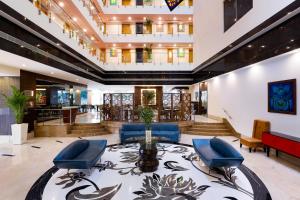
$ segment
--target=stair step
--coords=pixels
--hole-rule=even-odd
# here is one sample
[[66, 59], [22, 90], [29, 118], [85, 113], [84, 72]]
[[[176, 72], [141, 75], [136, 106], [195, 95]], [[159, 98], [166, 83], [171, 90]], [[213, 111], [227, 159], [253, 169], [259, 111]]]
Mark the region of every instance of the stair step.
[[202, 128], [196, 127], [192, 127], [189, 129], [187, 130], [196, 131], [202, 132], [200, 131], [209, 132], [231, 132], [231, 130], [227, 128], [214, 128], [216, 127], [210, 128], [206, 128], [200, 127]]
[[195, 124], [197, 125], [193, 125], [193, 127], [227, 127], [223, 124], [221, 124], [215, 125], [217, 124], [213, 125], [203, 124], [199, 125], [201, 124]]
[[232, 134], [233, 133], [227, 132], [205, 132], [201, 131], [203, 132], [190, 131], [186, 131], [184, 132], [185, 134], [196, 135], [211, 136], [231, 136]]
[[73, 130], [80, 130], [93, 129], [93, 130], [98, 129], [102, 129], [105, 127], [101, 126], [74, 126], [70, 128]]
[[92, 133], [97, 132], [107, 132], [107, 130], [102, 128], [103, 129], [92, 129], [78, 130], [71, 130], [71, 133], [78, 134]]

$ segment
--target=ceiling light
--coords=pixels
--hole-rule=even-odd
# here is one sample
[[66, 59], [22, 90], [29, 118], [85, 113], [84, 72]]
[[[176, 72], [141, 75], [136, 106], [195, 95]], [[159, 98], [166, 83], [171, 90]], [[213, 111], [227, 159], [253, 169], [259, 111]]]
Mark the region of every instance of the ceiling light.
[[175, 44], [172, 46], [176, 47], [178, 45]]
[[77, 18], [75, 17], [73, 17], [73, 21], [77, 22]]
[[159, 16], [158, 20], [162, 20], [161, 16], [160, 18]]
[[27, 64], [22, 64], [23, 67], [27, 66], [25, 65]]
[[286, 49], [290, 49], [289, 45], [288, 47], [287, 45]]
[[192, 17], [189, 17], [188, 20], [191, 21], [192, 19]]
[[89, 7], [92, 9], [90, 10], [94, 10], [94, 6]]
[[116, 47], [116, 44], [113, 44], [113, 47]]
[[40, 47], [40, 44], [37, 44], [37, 47]]
[[87, 29], [84, 28], [83, 31], [86, 32], [87, 32]]
[[142, 45], [145, 47], [146, 47], [146, 44]]
[[55, 20], [55, 16], [53, 16], [52, 19]]
[[290, 42], [294, 42], [294, 39], [291, 39]]
[[174, 16], [173, 20], [177, 20], [176, 16], [175, 18]]
[[262, 44], [261, 48], [265, 48], [267, 46], [263, 45]]
[[129, 44], [128, 43], [128, 47], [131, 47], [133, 45]]
[[76, 81], [79, 81], [79, 79], [76, 79]]
[[91, 40], [95, 40], [96, 39], [92, 36], [91, 35]]
[[132, 20], [132, 19], [129, 15], [128, 20]]
[[22, 45], [19, 47], [24, 48], [24, 46]]
[[64, 3], [63, 2], [59, 2], [59, 6], [62, 7], [64, 7]]
[[252, 45], [249, 45], [246, 47], [251, 48], [252, 48]]
[[60, 43], [56, 43], [57, 46], [60, 46]]
[[192, 47], [192, 44], [189, 44], [189, 47]]
[[160, 47], [162, 47], [162, 44], [157, 45]]
[[146, 17], [143, 17], [144, 22], [146, 19]]
[[55, 72], [51, 72], [49, 73], [53, 75], [54, 73]]
[[115, 21], [116, 19], [115, 15], [112, 19]]

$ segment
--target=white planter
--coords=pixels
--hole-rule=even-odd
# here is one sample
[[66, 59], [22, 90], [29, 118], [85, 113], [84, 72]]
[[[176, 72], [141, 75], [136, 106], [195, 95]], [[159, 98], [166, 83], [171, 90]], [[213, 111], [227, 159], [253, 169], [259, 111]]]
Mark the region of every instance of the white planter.
[[146, 143], [151, 143], [152, 138], [152, 134], [151, 130], [146, 130], [145, 134], [146, 132]]
[[12, 143], [15, 144], [22, 144], [26, 142], [27, 141], [27, 137], [28, 125], [27, 123], [22, 123], [24, 124], [13, 124], [11, 125], [12, 133]]

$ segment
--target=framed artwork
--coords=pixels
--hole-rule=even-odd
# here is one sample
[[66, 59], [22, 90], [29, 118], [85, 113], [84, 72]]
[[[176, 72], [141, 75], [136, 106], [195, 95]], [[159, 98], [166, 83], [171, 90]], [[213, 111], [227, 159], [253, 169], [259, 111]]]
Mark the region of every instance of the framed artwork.
[[183, 24], [178, 24], [178, 32], [185, 32], [185, 25]]
[[290, 79], [292, 80], [288, 80], [273, 82], [268, 83], [268, 111], [274, 113], [278, 113], [295, 115], [297, 114], [297, 110], [296, 85], [296, 79]]
[[110, 57], [117, 57], [117, 52], [115, 48], [111, 48], [110, 51]]
[[[156, 105], [156, 89], [141, 89], [141, 105], [146, 105], [144, 104], [151, 105]], [[147, 98], [146, 100], [145, 98], [144, 100], [145, 96], [149, 96], [147, 94], [149, 93], [154, 93], [154, 97], [148, 102]]]

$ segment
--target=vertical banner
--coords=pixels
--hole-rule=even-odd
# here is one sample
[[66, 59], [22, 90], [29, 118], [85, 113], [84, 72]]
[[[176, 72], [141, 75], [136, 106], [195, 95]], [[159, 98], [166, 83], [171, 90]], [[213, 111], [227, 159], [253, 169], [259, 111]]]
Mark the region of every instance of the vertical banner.
[[184, 0], [165, 0], [168, 7], [169, 7], [170, 11], [172, 11]]

